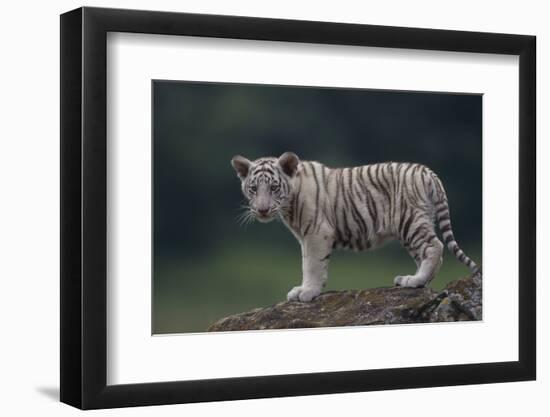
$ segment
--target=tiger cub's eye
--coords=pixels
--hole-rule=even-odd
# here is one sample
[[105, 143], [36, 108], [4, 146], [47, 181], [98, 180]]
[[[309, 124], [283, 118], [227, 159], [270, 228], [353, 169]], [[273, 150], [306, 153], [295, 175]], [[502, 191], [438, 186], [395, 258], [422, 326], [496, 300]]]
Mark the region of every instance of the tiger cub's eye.
[[254, 185], [252, 186], [249, 187], [249, 188], [251, 192], [255, 192], [257, 191], [257, 187]]
[[271, 191], [275, 192], [278, 191], [279, 187], [278, 185], [271, 185]]

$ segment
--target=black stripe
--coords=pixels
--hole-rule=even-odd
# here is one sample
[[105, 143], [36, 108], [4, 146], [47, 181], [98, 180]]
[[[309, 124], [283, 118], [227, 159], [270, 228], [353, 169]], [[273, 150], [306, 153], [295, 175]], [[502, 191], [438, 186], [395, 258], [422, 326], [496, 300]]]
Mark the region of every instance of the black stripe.
[[328, 253], [325, 257], [321, 259], [321, 261], [325, 261], [330, 259], [331, 255], [331, 253]]
[[[368, 194], [372, 203], [373, 208], [375, 213], [374, 220], [375, 218], [375, 231], [378, 231], [380, 223], [380, 220], [378, 216], [378, 210], [376, 205], [376, 201], [372, 196], [372, 195], [368, 189], [366, 191]], [[371, 175], [370, 170], [372, 166], [370, 165], [366, 167], [367, 176], [370, 183], [377, 192], [381, 193], [381, 192], [378, 186], [374, 181]]]
[[343, 219], [344, 223], [345, 232], [347, 236], [347, 242], [351, 242], [352, 233], [351, 232], [348, 221], [346, 211], [344, 210], [342, 210]]
[[362, 192], [365, 192], [367, 189], [366, 185], [363, 178], [363, 171], [365, 167], [363, 165], [362, 167], [358, 167], [356, 168], [357, 172], [357, 174], [356, 176], [360, 186], [362, 187]]
[[402, 175], [404, 168], [406, 165], [403, 163], [398, 163], [397, 167], [396, 176], [396, 192], [397, 192], [401, 191], [401, 195], [403, 194], [402, 190], [402, 186], [404, 179], [404, 175]]
[[381, 191], [378, 185], [378, 184], [375, 183], [372, 177], [370, 171], [370, 167], [371, 169], [372, 165], [368, 165], [366, 170], [367, 172], [367, 176], [369, 180], [370, 183], [377, 192], [381, 193]]
[[403, 198], [401, 195], [401, 206], [399, 222], [398, 226], [398, 230], [399, 234], [401, 234], [403, 223], [405, 215], [405, 206], [403, 203]]
[[414, 242], [419, 239], [422, 240], [427, 236], [428, 232], [426, 229], [420, 226], [421, 227], [416, 228], [413, 233], [411, 237], [408, 240], [412, 247], [413, 242]]
[[291, 226], [293, 224], [294, 216], [294, 211], [292, 208], [292, 207], [294, 204], [295, 196], [292, 196], [292, 198], [289, 203], [290, 208], [291, 209], [287, 211], [288, 217], [288, 221]]
[[355, 205], [353, 191], [352, 177], [353, 171], [350, 167], [349, 171], [348, 182], [348, 188], [343, 193], [343, 195], [346, 200], [346, 204], [350, 213], [356, 224], [359, 230], [355, 230], [361, 235], [366, 234], [366, 226], [363, 221], [360, 214]]
[[356, 206], [354, 201], [353, 198], [350, 198], [351, 206], [352, 210], [352, 214], [356, 223], [359, 225], [360, 231], [364, 236], [368, 236], [367, 235], [368, 228], [364, 220]]
[[416, 245], [412, 245], [410, 246], [410, 250], [414, 252], [418, 251], [422, 246], [423, 245], [426, 243], [424, 239], [419, 239]]
[[[353, 169], [350, 169], [350, 173], [348, 181], [348, 195], [349, 200], [351, 203], [352, 211], [352, 215], [355, 213], [354, 219], [359, 226], [361, 233], [366, 236], [368, 228], [357, 207], [354, 200], [353, 191], [353, 182], [352, 184], [353, 176]], [[359, 223], [357, 220], [358, 217]]]
[[343, 206], [340, 210], [342, 217], [344, 229], [344, 232], [347, 236], [348, 243], [351, 239], [351, 231], [350, 231], [346, 213], [348, 209], [347, 204], [345, 197], [344, 179], [344, 175], [345, 169], [340, 170], [339, 183], [339, 188], [341, 189]]
[[411, 225], [414, 219], [414, 217], [413, 213], [411, 213], [408, 218], [403, 227], [403, 230], [401, 234], [402, 237], [406, 242], [409, 231]]
[[368, 211], [372, 221], [375, 232], [376, 233], [378, 229], [378, 222], [377, 215], [376, 204], [373, 200], [372, 202], [372, 197], [369, 192], [365, 188], [365, 198]]
[[312, 225], [312, 221], [310, 221], [307, 226], [303, 234], [304, 238], [305, 237], [310, 229], [311, 225]]
[[405, 196], [403, 192], [401, 192], [400, 195], [400, 212], [399, 225], [398, 229], [401, 234], [402, 229], [402, 225], [404, 221], [404, 218], [408, 209], [408, 205], [407, 205], [405, 200]]
[[451, 231], [452, 233], [451, 227], [449, 222], [448, 224], [440, 228], [441, 233], [445, 233], [449, 231]]
[[299, 211], [298, 220], [298, 229], [301, 230], [302, 220], [303, 210], [305, 205], [306, 204], [302, 203]]
[[316, 226], [317, 225], [319, 209], [320, 188], [318, 178], [317, 180], [317, 175], [313, 166], [311, 162], [309, 162], [315, 182], [316, 188], [316, 201], [314, 219], [314, 226]]
[[[338, 242], [338, 243], [342, 243], [343, 241], [343, 237], [339, 229], [337, 227], [336, 229], [336, 239], [335, 243]], [[334, 243], [333, 246], [334, 248]]]
[[450, 221], [450, 216], [449, 212], [448, 212], [443, 215], [441, 215], [437, 216], [439, 224], [440, 223], [443, 221]]
[[335, 229], [336, 229], [339, 236], [339, 240], [341, 241], [342, 239], [341, 234], [340, 236], [339, 225], [340, 221], [338, 214], [338, 206], [340, 190], [340, 184], [339, 177], [341, 173], [341, 171], [340, 170], [336, 170], [334, 174], [336, 178], [335, 177], [336, 191], [336, 197], [334, 201], [334, 207], [335, 225]]
[[391, 197], [388, 192], [386, 184], [381, 182], [380, 175], [381, 164], [377, 164], [376, 166], [375, 173], [375, 177], [377, 181], [380, 186], [380, 190], [381, 192], [388, 201], [389, 205], [391, 201]]
[[[344, 218], [346, 225], [349, 225], [348, 221], [347, 213], [351, 213], [352, 217], [354, 217], [349, 207], [348, 198], [348, 194], [346, 190], [345, 175], [347, 169], [350, 169], [348, 168], [344, 168], [342, 172], [342, 199], [344, 202], [344, 206], [345, 210], [343, 213], [345, 214], [345, 218]], [[348, 230], [346, 231], [348, 235], [348, 238], [351, 242], [351, 237], [352, 235], [351, 230], [348, 226]]]
[[390, 216], [392, 224], [393, 224], [395, 217], [395, 213], [397, 201], [396, 197], [397, 195], [396, 183], [394, 170], [393, 163], [389, 163], [388, 166], [388, 173], [389, 179], [388, 177], [390, 191], [394, 198], [393, 204], [390, 204]]
[[299, 197], [301, 193], [302, 184], [302, 180], [301, 176], [298, 175], [299, 182], [297, 191], [295, 194], [295, 196], [293, 204], [293, 209], [292, 207], [293, 213], [293, 217], [296, 219], [298, 219], [298, 209]]
[[[388, 204], [388, 206], [391, 210], [392, 201], [391, 203], [391, 195], [389, 194], [388, 187], [384, 178], [384, 174], [380, 177], [381, 164], [377, 164], [376, 175], [376, 179], [379, 181], [380, 187], [383, 193], [382, 193], [387, 200]], [[386, 226], [386, 210], [383, 210], [382, 215], [382, 227], [385, 228]], [[380, 179], [382, 177], [383, 181]]]

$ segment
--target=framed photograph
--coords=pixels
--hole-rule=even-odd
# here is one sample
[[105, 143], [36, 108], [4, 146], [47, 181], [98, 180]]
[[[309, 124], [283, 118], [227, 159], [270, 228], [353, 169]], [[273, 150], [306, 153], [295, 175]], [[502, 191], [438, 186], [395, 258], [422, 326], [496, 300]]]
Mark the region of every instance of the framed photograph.
[[534, 36], [84, 7], [61, 15], [61, 401], [85, 409], [534, 380], [536, 375], [535, 256], [535, 40]]

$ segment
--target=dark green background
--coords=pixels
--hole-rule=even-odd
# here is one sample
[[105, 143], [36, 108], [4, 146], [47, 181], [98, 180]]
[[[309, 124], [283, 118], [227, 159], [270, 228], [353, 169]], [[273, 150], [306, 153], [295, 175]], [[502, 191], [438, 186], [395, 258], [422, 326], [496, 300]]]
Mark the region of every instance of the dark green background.
[[[361, 165], [385, 161], [408, 161], [426, 164], [440, 176], [448, 193], [455, 236], [468, 255], [481, 265], [482, 129], [482, 97], [478, 95], [421, 93], [368, 90], [160, 81], [153, 81], [154, 216], [153, 327], [153, 333], [196, 332], [205, 331], [209, 324], [227, 315], [283, 301], [289, 289], [301, 282], [301, 257], [298, 243], [282, 223], [239, 225], [237, 219], [243, 199], [239, 181], [230, 164], [233, 155], [241, 154], [251, 159], [293, 151], [306, 160], [318, 160], [332, 167]], [[395, 275], [414, 273], [415, 265], [398, 243], [367, 253], [337, 252], [331, 259], [327, 290], [391, 286]], [[446, 250], [442, 270], [431, 285], [439, 289], [448, 281], [468, 274], [468, 270]]]

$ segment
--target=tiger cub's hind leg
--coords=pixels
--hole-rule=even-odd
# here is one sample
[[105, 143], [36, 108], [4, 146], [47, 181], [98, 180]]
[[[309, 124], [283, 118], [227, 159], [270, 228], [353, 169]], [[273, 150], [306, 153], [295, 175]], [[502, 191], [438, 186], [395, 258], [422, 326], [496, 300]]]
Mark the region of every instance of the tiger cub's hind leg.
[[414, 239], [409, 243], [404, 240], [404, 245], [413, 259], [414, 259], [418, 267], [415, 275], [396, 276], [393, 283], [398, 286], [418, 288], [426, 286], [434, 277], [442, 264], [443, 244], [437, 237], [434, 230], [424, 230], [417, 231], [416, 235], [420, 237]]

